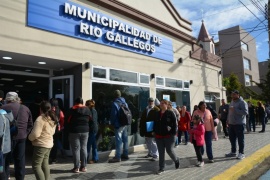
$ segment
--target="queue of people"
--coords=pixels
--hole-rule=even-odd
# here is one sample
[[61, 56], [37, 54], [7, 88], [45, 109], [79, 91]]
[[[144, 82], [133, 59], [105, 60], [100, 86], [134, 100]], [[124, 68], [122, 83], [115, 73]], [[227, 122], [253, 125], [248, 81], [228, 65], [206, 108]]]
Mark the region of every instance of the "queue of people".
[[[33, 147], [32, 168], [37, 179], [50, 179], [50, 173], [49, 164], [53, 163], [57, 163], [57, 154], [59, 149], [62, 153], [63, 148], [62, 141], [64, 128], [68, 133], [70, 146], [72, 151], [73, 161], [74, 166], [71, 171], [74, 173], [87, 172], [87, 164], [98, 163], [99, 159], [98, 154], [97, 142], [98, 122], [98, 114], [95, 108], [95, 102], [93, 99], [85, 101], [80, 97], [75, 99], [74, 104], [65, 115], [59, 106], [57, 98], [49, 101], [42, 101], [38, 103], [39, 108], [39, 112], [34, 124], [31, 111], [24, 105], [20, 103], [20, 98], [16, 92], [7, 92], [5, 99], [6, 103], [1, 103], [0, 114], [0, 136], [2, 139], [1, 151], [3, 154], [3, 173], [1, 173], [1, 179], [10, 179], [9, 165], [12, 158], [14, 162], [15, 179], [24, 179], [25, 173], [25, 149], [27, 137], [32, 143]], [[177, 170], [180, 165], [180, 158], [175, 154], [174, 149], [183, 142], [186, 146], [189, 142], [193, 144], [197, 160], [196, 166], [200, 167], [204, 166], [203, 153], [204, 155], [204, 144], [206, 147], [206, 152], [209, 163], [214, 163], [214, 154], [212, 148], [212, 141], [216, 130], [214, 118], [220, 119], [223, 127], [224, 138], [229, 137], [231, 145], [231, 151], [224, 156], [229, 157], [235, 157], [239, 159], [245, 158], [244, 151], [244, 133], [247, 122], [250, 125], [246, 128], [255, 132], [255, 117], [258, 116], [262, 125], [261, 133], [265, 132], [265, 128], [267, 113], [266, 107], [260, 102], [258, 102], [258, 107], [254, 107], [250, 102], [246, 103], [240, 95], [238, 90], [231, 92], [232, 101], [228, 105], [223, 98], [218, 113], [209, 107], [202, 101], [195, 107], [192, 115], [187, 110], [186, 106], [177, 106], [175, 109], [170, 102], [164, 99], [160, 101], [150, 97], [147, 102], [148, 104], [142, 113], [139, 124], [140, 134], [145, 140], [148, 152], [144, 158], [149, 158], [150, 161], [159, 161], [159, 167], [157, 174], [163, 173], [165, 168], [165, 150], [173, 162]], [[128, 125], [121, 122], [120, 116], [122, 107], [129, 109], [125, 99], [121, 95], [121, 91], [117, 90], [114, 93], [114, 100], [112, 104], [110, 118], [111, 125], [114, 127], [115, 141], [115, 156], [107, 162], [112, 163], [116, 163], [129, 159], [128, 144]], [[237, 154], [236, 144], [237, 140], [239, 149]], [[3, 95], [0, 90], [0, 102]], [[67, 122], [63, 121], [66, 114]], [[14, 121], [16, 121], [15, 131], [14, 128]], [[184, 140], [181, 139], [183, 133]]]

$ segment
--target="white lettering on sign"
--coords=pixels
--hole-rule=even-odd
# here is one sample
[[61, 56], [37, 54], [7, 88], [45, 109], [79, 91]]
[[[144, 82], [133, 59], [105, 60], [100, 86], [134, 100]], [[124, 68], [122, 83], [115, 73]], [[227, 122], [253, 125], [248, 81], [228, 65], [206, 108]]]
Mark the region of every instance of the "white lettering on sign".
[[[104, 16], [105, 15], [95, 13], [83, 8], [72, 5], [68, 3], [65, 3], [65, 8], [64, 13], [72, 16], [77, 17], [83, 20], [80, 24], [80, 33], [83, 34], [100, 38], [103, 36], [103, 32], [101, 28], [91, 25], [87, 24], [87, 21], [93, 23], [112, 29], [107, 31], [104, 35], [108, 41], [118, 43], [127, 46], [142, 50], [149, 52], [155, 52], [155, 45], [162, 45], [162, 38], [144, 31], [137, 28], [108, 17]], [[120, 31], [122, 33], [116, 33]]]

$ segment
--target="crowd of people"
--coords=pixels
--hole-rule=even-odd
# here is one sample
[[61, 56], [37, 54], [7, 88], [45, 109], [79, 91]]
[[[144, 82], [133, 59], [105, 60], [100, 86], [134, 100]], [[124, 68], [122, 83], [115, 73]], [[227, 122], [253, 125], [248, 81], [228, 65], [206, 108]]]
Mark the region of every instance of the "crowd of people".
[[[68, 132], [68, 138], [72, 153], [73, 161], [72, 173], [87, 172], [87, 164], [98, 163], [97, 135], [99, 130], [98, 113], [95, 108], [95, 101], [91, 99], [84, 102], [81, 97], [76, 98], [72, 107], [64, 114], [61, 103], [58, 99], [53, 98], [47, 101], [38, 98], [32, 106], [28, 107], [22, 104], [18, 95], [16, 92], [8, 92], [4, 98], [4, 92], [0, 91], [0, 125], [1, 149], [0, 157], [2, 160], [3, 172], [1, 173], [1, 179], [10, 179], [10, 163], [14, 162], [14, 174], [16, 179], [24, 179], [25, 173], [25, 150], [27, 139], [31, 142], [33, 147], [32, 164], [33, 171], [37, 179], [50, 179], [50, 173], [49, 164], [57, 163], [57, 155], [59, 149], [63, 154], [63, 131]], [[164, 99], [160, 101], [155, 98], [149, 98], [147, 107], [143, 111], [140, 117], [139, 130], [140, 135], [144, 137], [148, 152], [145, 158], [149, 158], [150, 161], [159, 161], [159, 167], [157, 174], [163, 173], [165, 168], [165, 151], [173, 161], [177, 170], [180, 165], [180, 159], [173, 150], [182, 143], [186, 145], [190, 142], [193, 144], [197, 160], [196, 166], [200, 167], [204, 166], [203, 154], [205, 148], [209, 164], [214, 162], [214, 154], [212, 148], [212, 141], [217, 139], [216, 127], [220, 119], [223, 128], [224, 138], [229, 138], [231, 145], [231, 149], [229, 153], [225, 154], [226, 157], [235, 157], [239, 159], [245, 158], [244, 151], [244, 136], [245, 128], [249, 133], [252, 128], [255, 133], [256, 123], [261, 123], [262, 127], [261, 133], [265, 132], [265, 126], [267, 121], [268, 107], [265, 107], [260, 101], [255, 108], [250, 102], [246, 103], [240, 95], [239, 91], [235, 90], [231, 94], [232, 101], [228, 105], [223, 98], [217, 114], [217, 112], [203, 101], [199, 102], [194, 108], [192, 113], [188, 112], [186, 105], [174, 107], [170, 101]], [[114, 90], [114, 100], [111, 105], [110, 122], [114, 129], [115, 141], [115, 156], [107, 161], [110, 163], [116, 163], [129, 159], [128, 144], [128, 128], [129, 124], [123, 124], [122, 119], [122, 111], [123, 107], [128, 110], [128, 105], [119, 90]], [[236, 143], [238, 142], [239, 149], [237, 154]]]

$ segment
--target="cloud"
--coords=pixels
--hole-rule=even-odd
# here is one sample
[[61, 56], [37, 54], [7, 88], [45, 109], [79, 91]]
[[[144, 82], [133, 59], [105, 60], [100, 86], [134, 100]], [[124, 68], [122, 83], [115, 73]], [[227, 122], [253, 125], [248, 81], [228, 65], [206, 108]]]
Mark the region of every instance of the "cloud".
[[[172, 2], [182, 17], [188, 19], [192, 22], [193, 36], [197, 37], [200, 29], [201, 25], [202, 14], [201, 9], [203, 9], [203, 17], [205, 25], [208, 30], [210, 34], [217, 34], [218, 31], [232, 27], [238, 25], [257, 21], [259, 24], [259, 20], [250, 12], [251, 10], [259, 19], [264, 19], [262, 13], [253, 5], [248, 1], [241, 0], [250, 9], [250, 11], [239, 2], [234, 0], [219, 1], [205, 0], [190, 0], [189, 2], [173, 0]], [[194, 9], [194, 4], [198, 4], [197, 8]], [[265, 2], [259, 2], [262, 4]], [[266, 21], [263, 23], [266, 24]]]

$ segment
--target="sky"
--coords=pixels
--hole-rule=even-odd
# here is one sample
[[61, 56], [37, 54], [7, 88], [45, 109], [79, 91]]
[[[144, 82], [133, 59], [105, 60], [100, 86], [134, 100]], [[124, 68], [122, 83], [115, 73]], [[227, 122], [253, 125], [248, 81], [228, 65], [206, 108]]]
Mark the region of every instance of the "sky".
[[[197, 38], [200, 30], [202, 18], [203, 16], [204, 23], [206, 28], [211, 36], [214, 36], [214, 41], [217, 42], [218, 40], [218, 31], [232, 27], [238, 25], [240, 26], [248, 32], [256, 39], [257, 54], [257, 58], [259, 62], [266, 61], [269, 57], [268, 33], [267, 29], [268, 23], [263, 13], [265, 4], [267, 4], [268, 0], [171, 0], [172, 3], [179, 12], [180, 16], [192, 22], [192, 35]], [[258, 8], [252, 3], [254, 2], [261, 8]]]

